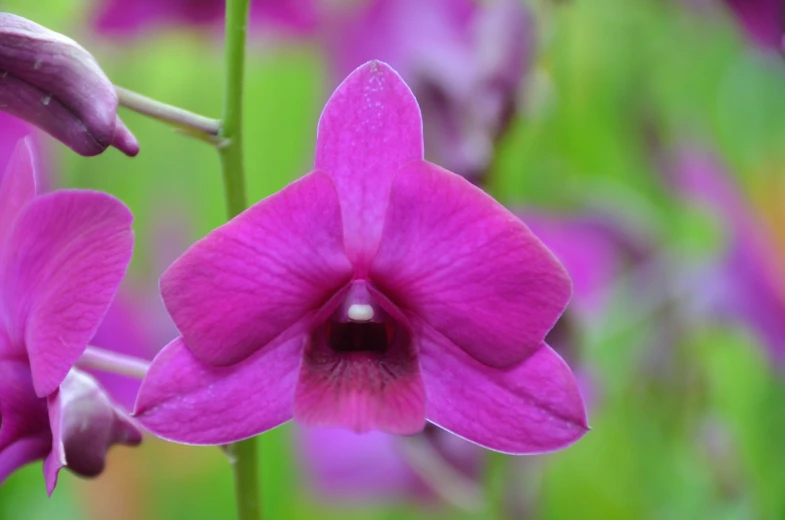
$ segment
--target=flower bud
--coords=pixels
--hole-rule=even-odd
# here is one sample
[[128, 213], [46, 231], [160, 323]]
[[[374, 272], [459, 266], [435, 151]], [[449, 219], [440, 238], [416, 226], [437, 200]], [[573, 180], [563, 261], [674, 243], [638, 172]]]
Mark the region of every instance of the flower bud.
[[117, 116], [118, 97], [114, 87], [91, 54], [71, 39], [11, 13], [0, 13], [0, 109], [38, 126], [81, 155], [90, 156], [99, 154], [110, 146], [114, 146], [127, 155], [134, 156], [140, 151], [137, 141]]
[[113, 444], [138, 445], [142, 440], [142, 433], [128, 416], [112, 403], [103, 389], [93, 377], [80, 371], [72, 369], [60, 387], [59, 392], [49, 400], [51, 426], [60, 463], [79, 475], [90, 477], [96, 476], [104, 470], [106, 452]]

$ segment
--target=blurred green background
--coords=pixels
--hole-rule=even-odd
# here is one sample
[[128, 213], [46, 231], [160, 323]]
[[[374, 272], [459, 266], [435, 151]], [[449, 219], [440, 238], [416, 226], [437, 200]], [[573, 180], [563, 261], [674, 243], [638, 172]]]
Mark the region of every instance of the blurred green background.
[[[777, 214], [785, 199], [785, 122], [785, 60], [752, 49], [730, 16], [685, 8], [682, 2], [661, 0], [533, 1], [540, 41], [526, 91], [527, 102], [500, 145], [489, 182], [492, 194], [509, 206], [568, 211], [593, 203], [634, 207], [663, 248], [697, 258], [714, 253], [722, 225], [675, 197], [663, 184], [654, 151], [696, 141], [716, 153], [741, 186], [744, 196], [785, 255], [785, 224]], [[708, 326], [688, 321], [666, 344], [656, 339], [665, 332], [655, 315], [630, 323], [629, 302], [642, 296], [631, 289], [616, 295], [602, 325], [618, 332], [585, 341], [580, 359], [591, 371], [598, 391], [590, 406], [591, 433], [575, 445], [559, 453], [526, 459], [535, 468], [508, 482], [508, 493], [529, 495], [535, 503], [526, 518], [785, 519], [785, 386], [782, 371], [749, 331], [733, 324]], [[122, 118], [139, 139], [143, 151], [133, 160], [112, 149], [95, 158], [81, 158], [55, 142], [50, 152], [57, 186], [98, 188], [117, 195], [134, 210], [137, 242], [131, 275], [151, 292], [162, 267], [155, 254], [155, 239], [176, 222], [175, 254], [225, 220], [218, 156], [209, 146], [175, 133], [167, 126], [121, 109]], [[182, 519], [231, 518], [234, 508], [230, 468], [220, 450], [174, 445], [149, 437], [139, 449], [115, 448], [110, 453], [106, 472], [95, 481], [83, 481], [64, 471], [53, 497], [47, 500], [39, 464], [32, 464], [11, 477], [0, 490], [0, 519], [143, 518]], [[304, 42], [274, 44], [253, 42], [249, 48], [245, 123], [247, 176], [250, 201], [261, 199], [310, 170], [318, 115], [331, 89], [319, 46]], [[2, 0], [2, 7], [75, 38], [95, 55], [115, 84], [216, 118], [221, 113], [222, 59], [220, 39], [177, 29], [156, 31], [129, 44], [103, 39], [86, 28], [91, 2], [70, 0]], [[307, 491], [290, 424], [262, 436], [260, 466], [266, 518], [299, 519], [482, 518], [437, 504], [327, 504]]]

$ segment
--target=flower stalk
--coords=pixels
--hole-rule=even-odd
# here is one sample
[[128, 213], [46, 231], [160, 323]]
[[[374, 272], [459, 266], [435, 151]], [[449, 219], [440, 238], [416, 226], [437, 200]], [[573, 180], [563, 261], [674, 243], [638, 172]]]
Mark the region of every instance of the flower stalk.
[[153, 99], [121, 87], [115, 85], [120, 105], [130, 110], [174, 126], [187, 133], [216, 144], [219, 143], [218, 136], [221, 126], [221, 121], [203, 116]]
[[223, 113], [219, 135], [224, 141], [218, 149], [220, 154], [228, 217], [232, 218], [242, 212], [247, 206], [245, 187], [242, 133], [242, 117], [244, 82], [245, 49], [249, 0], [227, 0], [226, 4], [225, 67], [225, 83]]
[[81, 368], [89, 368], [123, 375], [141, 380], [145, 377], [150, 363], [143, 359], [106, 350], [98, 347], [88, 346], [77, 362], [77, 366]]
[[[242, 133], [242, 121], [246, 35], [249, 6], [249, 0], [227, 0], [225, 21], [225, 79], [223, 113], [219, 132], [219, 136], [222, 140], [218, 147], [220, 156], [225, 195], [227, 213], [229, 220], [244, 211], [247, 205], [245, 186]], [[258, 455], [255, 436], [232, 444], [228, 448], [234, 476], [238, 520], [258, 520], [262, 518], [261, 511], [257, 462]]]

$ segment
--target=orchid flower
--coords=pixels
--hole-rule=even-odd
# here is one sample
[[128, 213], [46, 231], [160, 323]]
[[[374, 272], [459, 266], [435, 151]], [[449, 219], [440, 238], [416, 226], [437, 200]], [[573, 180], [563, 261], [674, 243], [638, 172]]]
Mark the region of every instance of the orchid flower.
[[330, 98], [319, 121], [314, 171], [275, 194], [266, 198], [190, 247], [161, 277], [161, 291], [165, 304], [181, 334], [154, 359], [136, 402], [135, 414], [150, 431], [169, 440], [198, 444], [222, 444], [253, 436], [294, 418], [305, 425], [410, 434], [422, 431], [427, 420], [485, 447], [512, 453], [538, 453], [562, 448], [578, 440], [587, 430], [585, 409], [573, 375], [559, 356], [542, 341], [570, 299], [571, 281], [557, 260], [516, 216], [461, 177], [423, 160], [422, 120], [414, 96], [395, 71], [382, 62], [369, 62], [350, 75]]
[[413, 89], [425, 115], [426, 156], [476, 183], [489, 167], [495, 143], [507, 127], [519, 98], [526, 72], [533, 57], [536, 37], [533, 16], [519, 0], [494, 0], [490, 2], [476, 2], [469, 0], [372, 0], [337, 11], [326, 27], [329, 58], [338, 80], [369, 59], [381, 59], [395, 68]]
[[139, 444], [142, 434], [127, 416], [115, 407], [94, 379], [72, 367], [85, 349], [112, 300], [130, 259], [132, 250], [131, 214], [121, 202], [103, 193], [73, 190], [36, 196], [33, 156], [26, 141], [21, 141], [0, 180], [0, 382], [0, 482], [19, 467], [37, 459], [44, 459], [44, 474], [49, 494], [54, 490], [59, 470], [66, 465], [80, 475], [94, 476], [103, 469], [105, 452], [113, 444]]
[[[547, 341], [566, 359], [573, 362], [584, 397], [596, 394], [597, 382], [585, 365], [580, 362], [580, 335], [574, 333], [577, 326], [599, 319], [607, 303], [608, 289], [632, 261], [639, 246], [630, 232], [609, 216], [589, 212], [573, 215], [527, 211], [518, 212], [533, 232], [547, 244], [572, 275], [574, 294], [569, 306], [547, 337]], [[433, 499], [433, 485], [443, 484], [444, 478], [425, 481], [418, 468], [413, 467], [414, 457], [406, 451], [406, 440], [378, 431], [368, 435], [358, 435], [345, 429], [303, 428], [297, 437], [301, 466], [315, 491], [326, 498], [361, 502]], [[478, 489], [482, 473], [482, 458], [477, 447], [432, 426], [417, 437], [430, 448], [431, 455], [440, 459], [434, 466], [473, 483]], [[416, 462], [426, 465], [430, 462], [418, 457]], [[458, 484], [453, 492], [462, 490]]]
[[[191, 26], [219, 26], [224, 16], [225, 0], [103, 0], [100, 4], [94, 23], [99, 32], [109, 35], [130, 35], [141, 32], [152, 26], [162, 24], [183, 24]], [[314, 30], [316, 25], [316, 8], [314, 0], [252, 0], [250, 11], [250, 24], [255, 25], [262, 25], [297, 35], [306, 34]]]
[[138, 142], [117, 116], [118, 98], [114, 87], [91, 54], [73, 40], [30, 21], [10, 13], [0, 13], [0, 106], [2, 110], [36, 125], [81, 155], [89, 156], [99, 154], [112, 145], [130, 157], [139, 152]]

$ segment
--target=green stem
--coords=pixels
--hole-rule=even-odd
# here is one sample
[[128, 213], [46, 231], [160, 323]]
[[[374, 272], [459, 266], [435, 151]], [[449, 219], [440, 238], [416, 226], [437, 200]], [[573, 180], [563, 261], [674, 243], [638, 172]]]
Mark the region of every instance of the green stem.
[[[246, 35], [249, 0], [226, 0], [225, 53], [225, 83], [223, 112], [219, 136], [221, 140], [217, 148], [220, 155], [227, 211], [227, 215], [231, 219], [246, 209], [246, 204], [242, 133], [242, 124]], [[238, 520], [260, 520], [262, 516], [259, 492], [260, 488], [258, 475], [256, 438], [250, 438], [233, 444], [228, 447], [232, 462], [235, 484]]]
[[489, 451], [484, 477], [485, 485], [485, 500], [488, 511], [487, 518], [495, 520], [503, 520], [507, 518], [505, 507], [505, 495], [506, 473], [509, 456], [499, 452]]
[[216, 142], [220, 129], [221, 121], [209, 118], [156, 100], [121, 87], [115, 86], [118, 97], [119, 104], [133, 111], [171, 125], [189, 134], [209, 142]]
[[246, 33], [249, 5], [249, 0], [226, 0], [225, 67], [225, 84], [223, 114], [220, 135], [223, 140], [218, 149], [220, 154], [228, 217], [232, 218], [242, 212], [246, 207], [242, 133], [242, 122]]
[[232, 464], [235, 483], [235, 492], [237, 507], [237, 520], [258, 520], [262, 518], [259, 496], [259, 483], [257, 467], [257, 447], [256, 440], [254, 437], [232, 444], [228, 448], [228, 453]]

